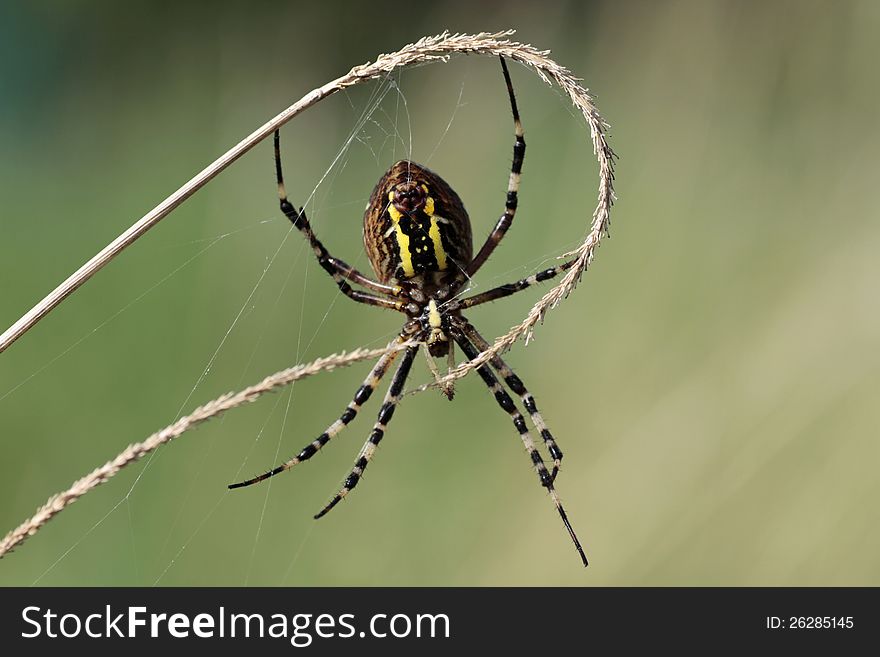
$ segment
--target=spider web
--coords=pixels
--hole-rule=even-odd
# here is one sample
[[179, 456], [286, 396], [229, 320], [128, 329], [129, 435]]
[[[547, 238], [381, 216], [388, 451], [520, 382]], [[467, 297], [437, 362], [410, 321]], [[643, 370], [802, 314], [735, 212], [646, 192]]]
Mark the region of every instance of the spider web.
[[[278, 318], [290, 287], [300, 283], [298, 322], [293, 331], [293, 348], [283, 362], [300, 362], [313, 356], [312, 348], [343, 293], [334, 287], [330, 293], [324, 280], [310, 293], [311, 281], [324, 273], [316, 273], [311, 249], [294, 228], [290, 226], [279, 243], [271, 245], [264, 264], [251, 275], [251, 281], [221, 335], [178, 406], [175, 419], [211, 395], [202, 393], [216, 366], [228, 357], [229, 344], [244, 320], [254, 313], [257, 302], [268, 308], [262, 324], [249, 339], [253, 342], [235, 381], [225, 381], [224, 389], [238, 389], [253, 376], [253, 365], [265, 342], [267, 330]], [[144, 481], [152, 477], [156, 462], [164, 457], [167, 447], [149, 454], [124, 492], [86, 530], [41, 571], [31, 584], [52, 584], [56, 570], [88, 541], [96, 542], [95, 533], [125, 508], [121, 521], [129, 525], [132, 571], [127, 577], [138, 584], [157, 585], [165, 583], [207, 527], [225, 522], [218, 512], [232, 495], [224, 489], [209, 502], [195, 499], [199, 490], [206, 485], [217, 486], [213, 476], [209, 485], [202, 480], [218, 441], [210, 440], [190, 462], [189, 479], [179, 482], [176, 509], [149, 559], [135, 520], [145, 509], [135, 504]], [[423, 128], [414, 121], [400, 74], [373, 86], [365, 102], [345, 93], [344, 97], [352, 116], [351, 130], [307, 195], [302, 195], [302, 180], [298, 178], [293, 192], [291, 147], [296, 139], [282, 132], [282, 155], [292, 201], [305, 207], [319, 237], [326, 213], [339, 208], [359, 211], [364, 200], [338, 202], [340, 183], [354, 151], [367, 154], [380, 172], [399, 158], [414, 159], [414, 132]], [[301, 430], [291, 431], [291, 415], [295, 402], [295, 385], [271, 399], [255, 429], [229, 481], [238, 481], [247, 469], [266, 470], [310, 439]], [[28, 376], [0, 395], [0, 403], [49, 370], [53, 365], [176, 276], [192, 264], [209, 256], [218, 244], [279, 220], [275, 218], [253, 221], [243, 227], [213, 236], [170, 246], [195, 248], [196, 252]], [[262, 504], [250, 506], [252, 512], [259, 508], [248, 551], [239, 555], [246, 564], [240, 584], [254, 584], [254, 570], [265, 535], [265, 522], [275, 480], [271, 478], [261, 486]], [[461, 294], [518, 278], [553, 262], [562, 249], [521, 261], [515, 266], [490, 276], [482, 275], [480, 284], [470, 281]], [[312, 538], [315, 525], [306, 515], [299, 524], [302, 532], [286, 564], [276, 564], [281, 583], [289, 583], [305, 547]], [[424, 163], [429, 165], [455, 124], [459, 110], [466, 105], [464, 81], [453, 98], [442, 131], [433, 140]], [[327, 300], [316, 326], [306, 326], [307, 298], [319, 295]], [[381, 346], [397, 333], [397, 329], [346, 346]], [[370, 271], [362, 250], [354, 258], [347, 252], [343, 258], [362, 271]], [[268, 463], [254, 455], [267, 440], [274, 455]], [[268, 295], [264, 293], [268, 280], [280, 267], [284, 274]], [[195, 524], [188, 519], [195, 505], [204, 508]], [[338, 392], [340, 409], [352, 391], [343, 388]], [[475, 227], [477, 247], [482, 236]], [[226, 422], [225, 416], [216, 422], [221, 426]]]

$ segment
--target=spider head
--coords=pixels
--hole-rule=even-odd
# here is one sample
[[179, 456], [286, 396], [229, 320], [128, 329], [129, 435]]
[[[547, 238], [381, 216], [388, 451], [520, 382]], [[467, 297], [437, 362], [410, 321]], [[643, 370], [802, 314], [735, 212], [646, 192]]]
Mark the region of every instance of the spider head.
[[427, 186], [414, 181], [406, 181], [396, 184], [389, 194], [389, 199], [394, 208], [402, 214], [412, 215], [414, 213], [425, 208], [429, 198], [429, 191]]

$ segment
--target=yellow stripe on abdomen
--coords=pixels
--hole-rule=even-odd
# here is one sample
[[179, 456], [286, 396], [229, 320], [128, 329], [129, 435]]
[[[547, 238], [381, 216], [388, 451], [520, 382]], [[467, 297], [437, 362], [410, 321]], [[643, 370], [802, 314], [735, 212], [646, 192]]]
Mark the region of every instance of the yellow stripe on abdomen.
[[398, 223], [395, 227], [395, 233], [400, 255], [402, 269], [406, 277], [413, 277], [415, 273], [409, 246], [410, 244], [410, 237], [404, 233]]
[[443, 245], [438, 222], [435, 216], [431, 216], [431, 223], [429, 231], [429, 236], [433, 243], [434, 251], [439, 271], [447, 270], [447, 256]]
[[[401, 265], [403, 272], [406, 277], [413, 277], [415, 272], [410, 251], [410, 237], [404, 233], [400, 225], [401, 213], [391, 204], [388, 208], [389, 214], [393, 222], [395, 230], [395, 237], [397, 242]], [[388, 196], [393, 200], [393, 193]]]
[[[400, 260], [400, 266], [405, 277], [410, 278], [416, 275], [415, 265], [411, 248], [411, 236], [404, 232], [401, 226], [403, 215], [393, 204], [394, 192], [390, 192], [388, 211], [392, 222]], [[434, 216], [435, 206], [433, 198], [427, 195], [423, 209], [424, 214], [429, 218], [428, 235], [437, 271], [447, 270], [448, 260], [443, 244], [438, 217]], [[416, 239], [417, 244], [415, 257], [418, 261], [421, 268], [433, 270], [433, 264], [427, 256], [429, 248], [424, 239], [424, 232], [421, 232], [421, 236]], [[427, 194], [427, 187], [423, 185]], [[416, 229], [424, 231], [424, 228]]]
[[[429, 236], [432, 240], [435, 258], [437, 262], [438, 270], [443, 271], [447, 269], [447, 256], [442, 243], [442, 239], [437, 218], [434, 216], [435, 206], [434, 199], [429, 195], [425, 201], [424, 211], [431, 221], [429, 231]], [[423, 186], [426, 192], [428, 192], [427, 186]]]

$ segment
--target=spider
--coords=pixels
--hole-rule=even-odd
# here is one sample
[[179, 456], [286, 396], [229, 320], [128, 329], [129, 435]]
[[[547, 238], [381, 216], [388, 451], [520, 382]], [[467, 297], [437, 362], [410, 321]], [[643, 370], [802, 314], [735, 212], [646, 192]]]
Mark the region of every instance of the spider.
[[[435, 379], [439, 376], [434, 358], [446, 356], [450, 365], [454, 365], [453, 342], [459, 346], [469, 361], [490, 346], [461, 311], [509, 296], [558, 275], [574, 265], [574, 259], [520, 280], [468, 297], [458, 298], [464, 286], [489, 258], [514, 221], [526, 144], [509, 71], [503, 56], [501, 62], [513, 118], [515, 138], [504, 212], [476, 256], [472, 256], [472, 233], [468, 213], [456, 192], [437, 174], [414, 162], [404, 159], [394, 164], [376, 184], [365, 212], [363, 231], [365, 249], [378, 282], [331, 255], [316, 236], [302, 207], [298, 210], [288, 201], [282, 174], [279, 131], [274, 132], [274, 154], [281, 211], [307, 238], [321, 267], [333, 278], [340, 291], [355, 301], [404, 313], [408, 319], [397, 337], [388, 344], [389, 351], [378, 360], [339, 418], [294, 457], [263, 474], [228, 487], [232, 489], [256, 484], [310, 459], [355, 418], [398, 357], [402, 355], [370, 434], [341, 489], [314, 518], [322, 518], [357, 486], [387, 429], [401, 396], [417, 352], [423, 347]], [[510, 416], [542, 485], [546, 488], [585, 567], [589, 563], [553, 485], [563, 456], [526, 386], [499, 355], [476, 370], [501, 408]], [[520, 399], [554, 462], [549, 472], [517, 406], [497, 377]], [[443, 389], [452, 400], [452, 388]], [[370, 291], [354, 289], [353, 283]]]

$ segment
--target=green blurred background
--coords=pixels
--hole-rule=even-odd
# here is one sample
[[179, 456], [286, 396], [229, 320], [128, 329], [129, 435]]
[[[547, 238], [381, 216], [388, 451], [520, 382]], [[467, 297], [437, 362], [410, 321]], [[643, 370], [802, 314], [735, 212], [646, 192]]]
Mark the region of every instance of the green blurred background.
[[[517, 38], [549, 49], [596, 93], [620, 158], [613, 232], [577, 291], [538, 328], [535, 341], [508, 354], [566, 451], [558, 487], [592, 562], [584, 571], [506, 416], [474, 376], [462, 381], [452, 405], [435, 392], [406, 398], [362, 486], [325, 520], [311, 520], [347, 473], [371, 425], [377, 402], [314, 461], [258, 487], [227, 493], [225, 484], [264, 470], [299, 449], [338, 415], [369, 367], [364, 364], [308, 380], [192, 432], [76, 503], [0, 564], [4, 585], [880, 585], [880, 451], [879, 224], [877, 192], [880, 4], [873, 2], [716, 2], [500, 3], [493, 9], [450, 4], [252, 2], [245, 4], [62, 2], [3, 4], [0, 26], [0, 324], [5, 328], [100, 248], [238, 139], [315, 86], [427, 33], [518, 28]], [[400, 326], [399, 317], [342, 298], [277, 210], [269, 143], [246, 156], [120, 257], [0, 357], [0, 532], [17, 525], [51, 494], [200, 403], [283, 367], [343, 349], [383, 345]], [[289, 192], [308, 204], [318, 232], [333, 252], [364, 269], [360, 215], [374, 183], [391, 162], [408, 152], [443, 175], [465, 199], [479, 240], [489, 231], [502, 207], [511, 150], [511, 120], [497, 61], [463, 57], [334, 96], [293, 121], [283, 132]], [[560, 96], [518, 65], [512, 70], [529, 145], [516, 225], [476, 283], [480, 290], [527, 275], [579, 243], [595, 202], [596, 168], [583, 122]], [[491, 338], [520, 320], [541, 292], [534, 291], [471, 312], [471, 319]], [[349, 148], [342, 149], [365, 109], [374, 111]], [[429, 377], [420, 357], [412, 385]]]

